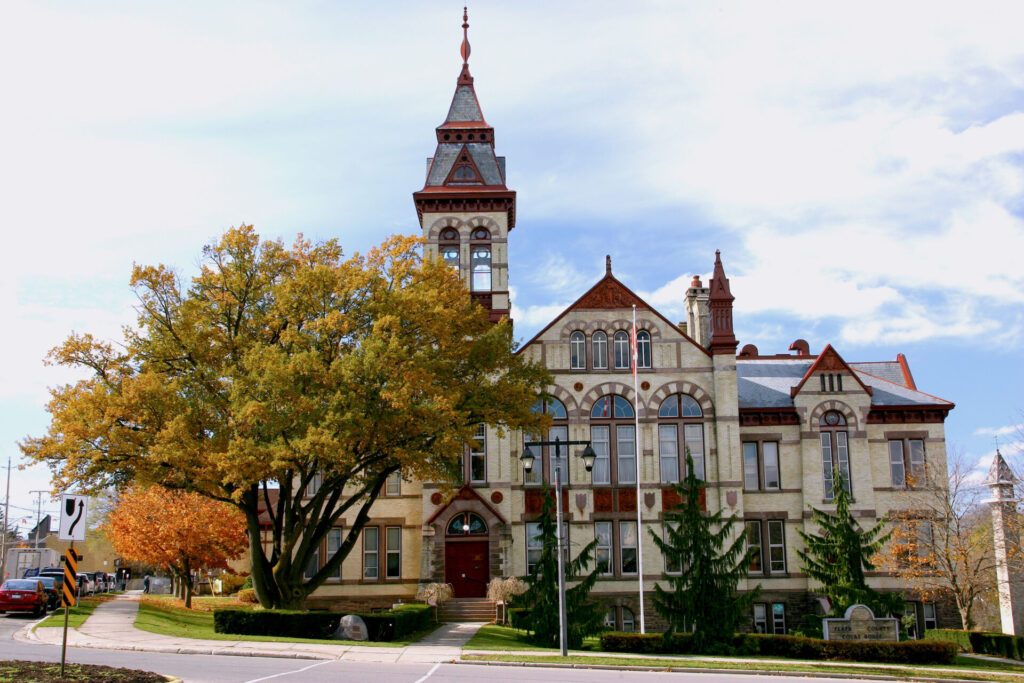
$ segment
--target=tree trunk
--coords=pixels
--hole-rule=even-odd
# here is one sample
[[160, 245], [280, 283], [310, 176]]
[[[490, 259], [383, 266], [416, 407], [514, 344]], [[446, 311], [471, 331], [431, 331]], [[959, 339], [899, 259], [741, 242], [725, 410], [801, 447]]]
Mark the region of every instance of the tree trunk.
[[190, 563], [187, 557], [184, 561], [184, 570], [182, 576], [183, 589], [185, 606], [186, 609], [192, 609], [193, 578]]

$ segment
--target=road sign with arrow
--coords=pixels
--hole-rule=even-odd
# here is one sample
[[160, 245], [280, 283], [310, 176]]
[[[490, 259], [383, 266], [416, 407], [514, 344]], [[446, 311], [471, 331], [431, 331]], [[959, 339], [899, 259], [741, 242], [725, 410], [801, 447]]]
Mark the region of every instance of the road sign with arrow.
[[69, 494], [62, 494], [61, 513], [58, 538], [62, 540], [81, 541], [85, 540], [88, 497], [83, 495]]

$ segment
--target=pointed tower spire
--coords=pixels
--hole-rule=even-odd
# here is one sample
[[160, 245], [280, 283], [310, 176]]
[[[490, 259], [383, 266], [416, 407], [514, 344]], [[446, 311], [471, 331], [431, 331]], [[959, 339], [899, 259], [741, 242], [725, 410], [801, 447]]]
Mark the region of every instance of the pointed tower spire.
[[460, 49], [460, 53], [463, 60], [462, 70], [458, 80], [458, 85], [472, 85], [473, 79], [469, 71], [468, 60], [471, 53], [471, 47], [468, 38], [468, 30], [469, 26], [468, 19], [468, 9], [464, 5], [463, 25], [462, 23], [463, 33], [463, 40]]
[[738, 345], [733, 328], [733, 304], [734, 298], [731, 293], [729, 281], [725, 274], [720, 255], [720, 250], [716, 250], [716, 255], [713, 274], [709, 282], [709, 303], [711, 328], [710, 347], [713, 354], [730, 354], [735, 355]]

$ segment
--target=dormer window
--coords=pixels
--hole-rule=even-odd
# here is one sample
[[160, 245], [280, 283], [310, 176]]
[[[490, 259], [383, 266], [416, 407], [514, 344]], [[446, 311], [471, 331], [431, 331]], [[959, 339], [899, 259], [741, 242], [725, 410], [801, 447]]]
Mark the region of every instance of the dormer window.
[[820, 377], [821, 392], [843, 392], [843, 387], [842, 374], [836, 373], [824, 373], [818, 376]]

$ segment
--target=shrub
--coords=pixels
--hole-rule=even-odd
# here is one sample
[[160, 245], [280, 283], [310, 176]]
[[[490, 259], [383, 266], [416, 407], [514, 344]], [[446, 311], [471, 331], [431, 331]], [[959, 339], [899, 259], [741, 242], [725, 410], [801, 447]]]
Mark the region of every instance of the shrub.
[[432, 608], [428, 605], [410, 604], [401, 606], [389, 611], [364, 614], [358, 614], [366, 624], [368, 633], [368, 639], [372, 641], [390, 641], [402, 638], [406, 636], [429, 627], [433, 621]]
[[529, 623], [530, 610], [526, 608], [508, 608], [508, 623], [514, 628], [522, 630], [527, 630]]
[[927, 629], [924, 634], [924, 639], [928, 640], [952, 642], [958, 645], [962, 652], [974, 652], [971, 643], [970, 636], [970, 632], [964, 630], [950, 629]]
[[258, 604], [258, 599], [253, 588], [243, 588], [238, 591], [237, 596], [236, 596], [239, 602], [253, 604]]
[[[831, 641], [794, 636], [747, 634], [736, 634], [730, 642], [722, 644], [722, 652], [753, 654], [772, 657], [814, 660], [834, 660], [918, 664], [946, 664], [954, 662], [959, 649], [954, 643], [937, 641], [908, 641], [904, 642], [862, 641], [851, 642]], [[652, 654], [692, 654], [692, 640], [688, 634], [675, 634], [668, 639], [660, 634], [644, 634], [608, 632], [601, 637], [602, 649], [606, 651]]]
[[221, 609], [214, 611], [214, 630], [219, 633], [304, 638], [329, 639], [336, 632], [340, 624], [341, 615], [336, 613], [275, 610], [257, 610]]
[[246, 581], [251, 579], [248, 578], [250, 577], [226, 573], [219, 577], [221, 584], [223, 593], [228, 594], [234, 593], [244, 586]]
[[435, 606], [439, 606], [453, 598], [453, 588], [451, 584], [443, 583], [430, 583], [421, 587], [415, 596], [417, 600], [421, 600], [429, 605]]
[[1024, 659], [1024, 637], [1008, 635], [999, 633], [967, 631], [954, 629], [930, 629], [925, 632], [925, 639], [931, 641], [943, 641], [955, 643], [962, 651], [999, 656], [1014, 659]]

